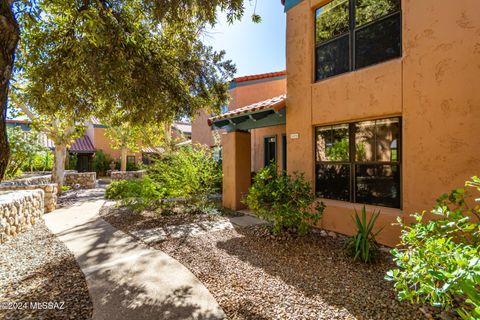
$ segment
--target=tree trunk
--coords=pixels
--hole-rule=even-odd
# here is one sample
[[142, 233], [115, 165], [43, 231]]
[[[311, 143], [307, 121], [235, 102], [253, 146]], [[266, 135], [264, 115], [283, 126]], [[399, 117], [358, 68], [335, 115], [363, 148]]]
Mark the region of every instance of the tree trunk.
[[61, 194], [64, 181], [65, 169], [65, 161], [67, 152], [66, 143], [56, 143], [54, 153], [54, 164], [52, 172], [52, 181], [57, 184], [58, 188], [58, 193]]
[[12, 8], [13, 0], [0, 0], [0, 182], [3, 178], [7, 167], [10, 151], [9, 149], [6, 128], [6, 122], [9, 82], [11, 77], [15, 56], [15, 52], [19, 38], [19, 27], [16, 21]]
[[120, 171], [126, 171], [127, 163], [127, 148], [123, 147], [121, 149], [121, 164]]

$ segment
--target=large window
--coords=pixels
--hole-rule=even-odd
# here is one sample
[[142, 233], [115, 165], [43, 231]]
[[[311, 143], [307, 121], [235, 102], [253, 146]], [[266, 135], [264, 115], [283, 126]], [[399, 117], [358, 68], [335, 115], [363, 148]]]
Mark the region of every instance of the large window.
[[316, 128], [316, 191], [319, 196], [330, 199], [377, 205], [389, 207], [400, 208], [400, 175], [401, 163], [400, 140], [401, 124], [400, 117], [380, 120], [369, 121]]
[[333, 0], [316, 10], [315, 18], [316, 66], [316, 81], [346, 72], [354, 70], [401, 56], [401, 9], [400, 0]]

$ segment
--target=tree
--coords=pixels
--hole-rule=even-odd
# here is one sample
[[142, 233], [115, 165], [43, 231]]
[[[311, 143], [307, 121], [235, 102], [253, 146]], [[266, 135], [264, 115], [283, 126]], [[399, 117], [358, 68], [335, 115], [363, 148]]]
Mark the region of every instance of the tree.
[[45, 150], [38, 142], [36, 134], [32, 132], [25, 132], [19, 127], [7, 129], [10, 144], [11, 152], [6, 172], [6, 177], [13, 178], [21, 173], [21, 169], [27, 167], [32, 162], [37, 154]]
[[120, 171], [126, 171], [127, 165], [127, 151], [136, 152], [140, 151], [142, 146], [147, 146], [155, 149], [161, 146], [165, 146], [168, 142], [163, 139], [169, 135], [164, 131], [168, 130], [168, 126], [158, 125], [153, 125], [139, 126], [128, 124], [124, 124], [117, 126], [111, 126], [106, 129], [106, 136], [112, 141], [111, 146], [113, 149], [121, 151]]
[[[147, 122], [160, 122], [184, 115], [189, 116], [203, 107], [220, 108], [227, 100], [227, 81], [233, 74], [234, 68], [230, 61], [225, 61], [223, 52], [216, 52], [202, 43], [199, 36], [207, 24], [215, 25], [217, 9], [225, 11], [230, 22], [241, 17], [244, 11], [243, 0], [181, 0], [177, 1], [159, 0], [99, 0], [75, 0], [39, 1], [32, 4], [25, 0], [14, 5], [14, 0], [0, 0], [0, 45], [3, 49], [0, 53], [0, 143], [2, 150], [0, 157], [0, 178], [4, 174], [8, 152], [4, 123], [6, 115], [8, 91], [20, 29], [23, 35], [21, 50], [22, 55], [18, 70], [26, 75], [28, 104], [40, 115], [50, 115], [57, 111], [74, 114], [77, 118], [85, 114], [96, 112], [107, 114], [117, 108], [116, 102], [120, 101], [123, 108], [115, 123], [119, 124], [124, 121], [140, 124]], [[19, 14], [20, 28], [15, 18]]]

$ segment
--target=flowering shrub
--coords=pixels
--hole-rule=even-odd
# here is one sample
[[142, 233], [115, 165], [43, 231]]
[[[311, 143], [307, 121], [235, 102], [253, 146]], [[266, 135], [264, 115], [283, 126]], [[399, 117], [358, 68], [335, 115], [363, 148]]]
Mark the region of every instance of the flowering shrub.
[[[415, 214], [416, 223], [411, 226], [407, 226], [399, 221], [402, 228], [401, 240], [402, 248], [391, 250], [398, 268], [388, 272], [386, 279], [394, 282], [400, 300], [409, 300], [413, 302], [429, 303], [434, 306], [441, 307], [447, 310], [453, 309], [464, 319], [480, 319], [480, 225], [479, 221], [480, 205], [470, 209], [466, 200], [469, 195], [466, 189], [462, 188], [440, 196], [432, 212], [436, 218], [425, 222], [425, 211], [420, 214]], [[470, 181], [466, 183], [466, 187], [480, 191], [480, 180], [477, 176]]]
[[[278, 175], [276, 165], [272, 164], [259, 171], [254, 178], [254, 182], [250, 189], [248, 194], [244, 201], [247, 206], [260, 218], [267, 220], [273, 224], [273, 232], [278, 233], [285, 229], [291, 228], [300, 234], [306, 234], [309, 229], [309, 225], [318, 222], [325, 208], [324, 204], [320, 202], [314, 205], [316, 195], [312, 192], [310, 184], [304, 179], [303, 175], [296, 175], [292, 176], [284, 174]], [[314, 210], [310, 209], [313, 204]]]

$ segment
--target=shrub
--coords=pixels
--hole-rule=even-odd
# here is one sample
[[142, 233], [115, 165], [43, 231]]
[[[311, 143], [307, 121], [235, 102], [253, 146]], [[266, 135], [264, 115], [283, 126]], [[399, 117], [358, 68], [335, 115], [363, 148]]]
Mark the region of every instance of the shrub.
[[167, 197], [184, 199], [189, 204], [201, 207], [210, 205], [209, 197], [220, 190], [222, 178], [221, 166], [215, 161], [211, 152], [206, 148], [194, 148], [187, 146], [170, 152], [165, 155], [159, 160], [154, 160], [153, 164], [148, 167], [148, 174], [161, 188], [163, 194]]
[[93, 169], [97, 174], [99, 176], [105, 176], [108, 170], [110, 170], [110, 163], [112, 162], [112, 158], [108, 155], [106, 155], [103, 151], [99, 150], [97, 152], [96, 150], [93, 160]]
[[[285, 229], [292, 229], [302, 235], [307, 233], [309, 229], [309, 224], [318, 222], [325, 208], [324, 204], [320, 202], [314, 205], [315, 200], [315, 196], [311, 189], [310, 184], [304, 179], [303, 175], [294, 174], [293, 177], [285, 174], [279, 175], [275, 164], [271, 164], [258, 172], [255, 176], [253, 184], [249, 190], [248, 194], [244, 201], [247, 206], [260, 218], [267, 220], [273, 224], [273, 233], [277, 234]], [[315, 206], [314, 210], [310, 210], [312, 205]]]
[[128, 180], [118, 181], [113, 182], [107, 186], [105, 197], [108, 199], [121, 200], [121, 205], [131, 208], [133, 211], [138, 212], [142, 211], [155, 205], [162, 197], [162, 193], [156, 183], [148, 177], [144, 177], [144, 178]]
[[375, 238], [381, 230], [380, 230], [375, 233], [373, 231], [376, 221], [380, 215], [380, 211], [374, 212], [367, 222], [366, 207], [363, 205], [361, 218], [355, 208], [355, 217], [354, 221], [357, 230], [356, 235], [352, 237], [348, 240], [346, 245], [348, 253], [356, 260], [358, 259], [365, 263], [372, 263], [378, 258], [378, 247]]
[[[398, 268], [388, 272], [386, 279], [394, 282], [400, 300], [426, 303], [449, 310], [453, 309], [464, 319], [480, 319], [480, 226], [479, 219], [480, 205], [470, 209], [466, 201], [470, 195], [464, 187], [443, 195], [437, 200], [433, 210], [434, 219], [426, 221], [425, 216], [426, 212], [414, 214], [416, 222], [412, 226], [407, 226], [399, 220], [402, 229], [401, 240], [402, 248], [391, 250]], [[466, 187], [473, 187], [480, 191], [480, 179], [474, 176], [471, 181], [466, 183]], [[476, 217], [476, 222], [472, 221], [472, 217]]]

